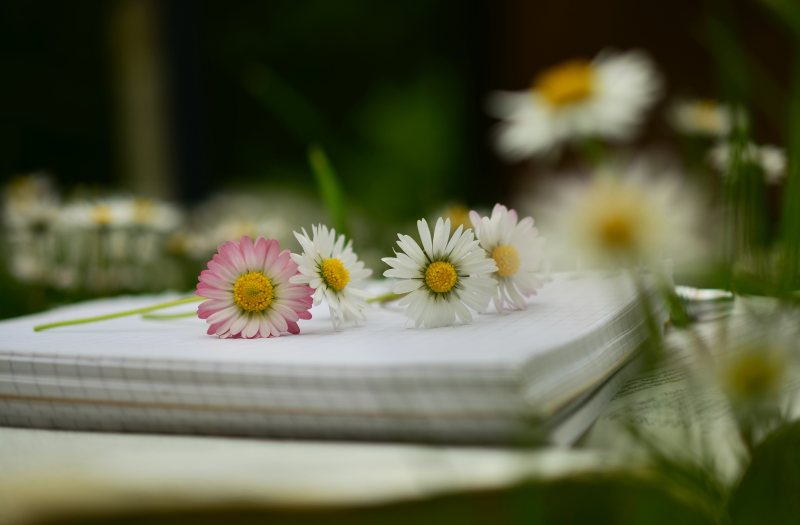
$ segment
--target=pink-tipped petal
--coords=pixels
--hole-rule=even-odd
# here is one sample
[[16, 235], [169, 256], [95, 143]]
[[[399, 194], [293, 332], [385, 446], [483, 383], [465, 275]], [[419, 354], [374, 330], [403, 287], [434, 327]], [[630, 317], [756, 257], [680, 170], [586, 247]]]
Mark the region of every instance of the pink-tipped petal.
[[[254, 241], [245, 236], [236, 242], [230, 241], [223, 244], [199, 276], [195, 294], [207, 299], [198, 306], [198, 317], [206, 320], [209, 326], [207, 333], [222, 338], [248, 338], [277, 336], [287, 333], [299, 333], [298, 319], [311, 319], [309, 310], [312, 304], [313, 289], [305, 284], [291, 282], [292, 278], [298, 275], [298, 267], [288, 250], [281, 251], [278, 242], [259, 237]], [[260, 272], [272, 282], [275, 295], [273, 301], [263, 310], [246, 310], [238, 304], [233, 295], [234, 286], [241, 276], [249, 272]]]
[[277, 328], [279, 332], [286, 332], [288, 327], [287, 320], [275, 310], [271, 310], [268, 318], [269, 322]]
[[241, 250], [240, 246], [236, 243], [232, 241], [229, 241], [220, 246], [219, 252], [227, 264], [233, 267], [238, 274], [246, 273], [247, 269]]
[[272, 267], [276, 260], [280, 251], [280, 247], [278, 242], [274, 240], [267, 240], [266, 253], [263, 268], [265, 272]]
[[256, 258], [256, 262], [259, 269], [263, 268], [268, 247], [268, 242], [263, 237], [259, 237], [256, 241], [254, 247]]
[[260, 266], [258, 264], [258, 260], [253, 242], [249, 237], [245, 236], [240, 240], [240, 245], [246, 266], [249, 271], [256, 271], [260, 270]]
[[199, 282], [209, 285], [210, 287], [223, 289], [228, 286], [228, 283], [216, 273], [209, 269], [201, 271], [199, 278]]

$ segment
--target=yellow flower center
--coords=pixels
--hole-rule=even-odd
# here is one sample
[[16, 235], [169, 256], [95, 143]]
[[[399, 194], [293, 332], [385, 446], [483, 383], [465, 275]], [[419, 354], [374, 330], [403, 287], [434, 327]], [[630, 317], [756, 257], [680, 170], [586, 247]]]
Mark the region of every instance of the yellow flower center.
[[430, 264], [425, 271], [425, 283], [430, 290], [436, 293], [446, 293], [452, 290], [458, 282], [458, 276], [454, 266], [450, 262], [437, 261]]
[[493, 249], [491, 256], [494, 260], [498, 268], [497, 273], [500, 277], [508, 277], [516, 274], [520, 266], [520, 260], [518, 252], [512, 245], [500, 245]]
[[534, 92], [540, 95], [553, 107], [560, 108], [574, 104], [585, 100], [591, 96], [594, 90], [595, 78], [595, 70], [590, 62], [583, 60], [573, 60], [548, 69], [539, 74], [535, 79], [533, 85]]
[[233, 288], [234, 302], [246, 312], [262, 312], [268, 308], [272, 303], [274, 299], [274, 289], [272, 281], [265, 275], [261, 272], [249, 272], [240, 276], [236, 281]]
[[711, 100], [700, 100], [694, 107], [693, 115], [695, 120], [695, 125], [702, 129], [714, 131], [720, 129], [723, 125], [719, 107], [717, 103]]
[[635, 229], [636, 227], [631, 218], [620, 214], [613, 214], [604, 218], [599, 222], [597, 231], [599, 243], [607, 250], [620, 252], [633, 251], [635, 248], [636, 236]]
[[741, 356], [737, 356], [728, 368], [725, 379], [729, 393], [740, 399], [755, 399], [762, 398], [775, 392], [782, 380], [785, 363], [764, 351], [746, 351]]
[[133, 217], [135, 222], [139, 224], [145, 224], [151, 221], [155, 211], [155, 207], [153, 203], [146, 199], [136, 199], [133, 205]]
[[95, 224], [103, 226], [107, 226], [111, 223], [113, 219], [111, 207], [108, 205], [96, 205], [91, 211], [91, 219]]
[[452, 229], [455, 230], [458, 226], [462, 226], [466, 229], [471, 227], [471, 223], [469, 215], [469, 208], [460, 204], [449, 206], [444, 212], [443, 216], [451, 220]]
[[329, 258], [323, 260], [321, 264], [321, 272], [323, 279], [329, 288], [333, 289], [335, 292], [339, 292], [343, 290], [349, 282], [350, 278], [348, 271], [340, 260], [336, 258]]

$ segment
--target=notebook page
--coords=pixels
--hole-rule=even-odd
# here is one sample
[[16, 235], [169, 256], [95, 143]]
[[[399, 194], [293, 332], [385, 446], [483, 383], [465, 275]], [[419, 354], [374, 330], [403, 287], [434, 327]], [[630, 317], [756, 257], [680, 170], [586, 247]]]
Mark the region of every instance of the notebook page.
[[528, 310], [503, 314], [492, 312], [477, 316], [472, 325], [431, 329], [417, 329], [410, 325], [396, 305], [374, 306], [367, 311], [368, 323], [337, 332], [332, 329], [325, 306], [313, 309], [314, 318], [301, 324], [301, 335], [257, 340], [222, 340], [205, 335], [205, 322], [195, 318], [169, 321], [151, 321], [130, 317], [95, 324], [71, 326], [38, 333], [32, 331], [33, 326], [44, 322], [144, 306], [165, 299], [161, 297], [127, 298], [92, 302], [15, 320], [0, 322], [0, 355], [46, 360], [53, 359], [65, 364], [72, 360], [102, 359], [104, 363], [146, 361], [169, 362], [215, 362], [272, 367], [309, 367], [313, 369], [410, 368], [441, 367], [513, 369], [525, 361], [566, 346], [608, 324], [635, 300], [635, 292], [623, 276], [602, 278], [557, 276], [538, 295], [530, 299]]

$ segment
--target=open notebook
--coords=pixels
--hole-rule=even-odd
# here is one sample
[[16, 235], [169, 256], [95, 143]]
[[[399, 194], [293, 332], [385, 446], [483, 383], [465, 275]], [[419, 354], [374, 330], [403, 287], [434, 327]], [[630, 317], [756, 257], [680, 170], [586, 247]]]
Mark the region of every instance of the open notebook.
[[514, 440], [533, 422], [567, 442], [581, 432], [603, 406], [596, 400], [608, 397], [647, 335], [637, 295], [625, 276], [558, 276], [530, 301], [528, 310], [504, 314], [490, 313], [478, 316], [472, 325], [432, 329], [413, 329], [395, 306], [374, 306], [368, 311], [368, 324], [338, 332], [332, 329], [325, 306], [313, 310], [314, 319], [303, 323], [301, 335], [257, 340], [221, 340], [205, 335], [205, 323], [196, 318], [153, 322], [134, 317], [33, 333], [32, 326], [43, 322], [133, 308], [166, 299], [163, 295], [95, 301], [0, 323], [0, 424], [33, 427], [297, 437], [493, 442]]

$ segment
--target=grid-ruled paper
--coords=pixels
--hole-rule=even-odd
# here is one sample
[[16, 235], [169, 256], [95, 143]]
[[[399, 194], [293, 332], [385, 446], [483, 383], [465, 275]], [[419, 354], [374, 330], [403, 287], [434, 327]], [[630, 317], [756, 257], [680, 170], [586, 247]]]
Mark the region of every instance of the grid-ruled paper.
[[0, 424], [119, 430], [329, 437], [454, 436], [483, 436], [507, 434], [529, 416], [545, 418], [605, 381], [628, 360], [645, 336], [634, 291], [623, 276], [570, 278], [558, 275], [522, 312], [480, 314], [472, 325], [425, 330], [412, 328], [397, 307], [372, 307], [367, 325], [334, 332], [325, 308], [314, 308], [314, 319], [301, 325], [302, 335], [258, 340], [221, 340], [205, 335], [205, 323], [197, 319], [152, 321], [130, 318], [34, 333], [32, 327], [41, 322], [127, 309], [160, 301], [165, 297], [124, 298], [86, 303], [38, 315], [0, 323]]

